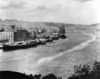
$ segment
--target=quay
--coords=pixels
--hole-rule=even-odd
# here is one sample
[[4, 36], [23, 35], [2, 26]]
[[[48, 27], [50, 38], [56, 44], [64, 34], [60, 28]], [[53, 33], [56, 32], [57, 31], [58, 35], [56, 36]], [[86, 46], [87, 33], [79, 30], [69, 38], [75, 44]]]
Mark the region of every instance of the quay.
[[66, 38], [65, 34], [65, 30], [64, 26], [63, 26], [59, 28], [57, 27], [56, 31], [55, 28], [51, 30], [52, 29], [46, 30], [48, 29], [41, 27], [43, 28], [36, 28], [29, 30], [25, 29], [21, 29], [14, 26], [16, 25], [11, 25], [10, 28], [11, 26], [11, 31], [4, 31], [4, 30], [0, 32], [0, 49], [4, 49], [2, 50], [5, 51], [19, 49], [24, 49], [32, 47], [35, 47], [39, 45], [44, 45], [49, 42], [52, 42], [54, 40], [58, 40], [60, 38]]
[[60, 37], [55, 36], [57, 37], [51, 36], [52, 37], [47, 38], [49, 37], [41, 38], [33, 40], [22, 41], [16, 42], [8, 42], [4, 44], [2, 44], [1, 43], [0, 48], [4, 50], [2, 51], [9, 51], [19, 49], [25, 49], [38, 46], [39, 45], [44, 45], [49, 42], [52, 42], [54, 40], [58, 40]]

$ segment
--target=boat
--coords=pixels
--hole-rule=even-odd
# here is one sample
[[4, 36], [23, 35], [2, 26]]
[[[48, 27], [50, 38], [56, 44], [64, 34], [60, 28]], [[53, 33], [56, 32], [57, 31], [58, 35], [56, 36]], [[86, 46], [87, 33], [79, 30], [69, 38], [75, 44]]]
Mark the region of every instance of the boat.
[[9, 50], [13, 50], [17, 49], [16, 45], [15, 44], [5, 43], [3, 46], [3, 50], [5, 51]]
[[36, 40], [36, 45], [40, 45], [41, 43], [41, 42], [38, 37]]
[[40, 38], [39, 37], [40, 44], [46, 44], [46, 40], [48, 39]]
[[52, 42], [53, 40], [54, 39], [49, 36], [51, 35], [48, 35], [43, 38], [46, 39], [46, 42]]
[[28, 45], [30, 47], [36, 46], [37, 44], [37, 40], [30, 40], [26, 43], [26, 47]]
[[24, 49], [36, 46], [37, 41], [35, 40], [31, 40], [27, 41], [22, 41], [11, 43], [10, 42], [6, 43], [3, 45], [3, 49], [4, 51], [13, 50], [20, 49]]
[[52, 35], [49, 37], [53, 39], [51, 40], [58, 40], [60, 38], [57, 36]]
[[67, 36], [63, 34], [60, 34], [60, 38], [63, 39], [67, 38]]
[[14, 42], [12, 43], [8, 42], [3, 45], [3, 50], [6, 51], [19, 49], [22, 45], [21, 42]]

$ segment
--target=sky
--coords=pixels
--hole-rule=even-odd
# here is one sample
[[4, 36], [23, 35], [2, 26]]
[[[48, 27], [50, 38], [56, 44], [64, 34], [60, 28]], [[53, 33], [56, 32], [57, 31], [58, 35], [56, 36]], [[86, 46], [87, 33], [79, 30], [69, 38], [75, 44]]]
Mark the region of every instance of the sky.
[[35, 21], [42, 22], [60, 22], [65, 23], [82, 24], [87, 24], [100, 23], [100, 0], [0, 0], [0, 19], [16, 19], [26, 21], [30, 21], [37, 22]]

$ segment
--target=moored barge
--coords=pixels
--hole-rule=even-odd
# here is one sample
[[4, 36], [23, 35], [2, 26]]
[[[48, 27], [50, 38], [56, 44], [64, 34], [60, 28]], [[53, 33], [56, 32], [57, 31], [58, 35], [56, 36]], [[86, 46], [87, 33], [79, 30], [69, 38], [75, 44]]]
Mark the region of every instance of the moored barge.
[[3, 45], [3, 50], [6, 51], [19, 49], [24, 49], [32, 47], [34, 47], [38, 44], [35, 43], [37, 42], [32, 40], [27, 42], [22, 41], [9, 44], [9, 42], [7, 45], [7, 43]]

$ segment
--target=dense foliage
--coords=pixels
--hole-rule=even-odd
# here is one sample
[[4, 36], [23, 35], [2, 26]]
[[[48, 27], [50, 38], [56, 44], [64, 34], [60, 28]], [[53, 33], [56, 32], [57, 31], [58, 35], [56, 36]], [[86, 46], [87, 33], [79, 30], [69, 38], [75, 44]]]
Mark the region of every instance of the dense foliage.
[[[73, 75], [66, 79], [100, 79], [100, 62], [95, 61], [93, 64], [93, 67], [89, 67], [91, 66], [86, 64], [85, 65], [81, 65], [77, 66], [74, 67], [74, 74], [71, 74]], [[0, 79], [63, 79], [59, 77], [58, 77], [53, 74], [52, 73], [44, 76], [40, 75], [42, 74], [35, 75], [33, 76], [32, 74], [28, 75], [16, 72], [8, 71], [1, 71], [0, 74]]]
[[100, 62], [95, 61], [92, 68], [88, 65], [87, 64], [85, 65], [75, 66], [74, 69], [74, 74], [72, 74], [72, 76], [67, 79], [100, 79]]

